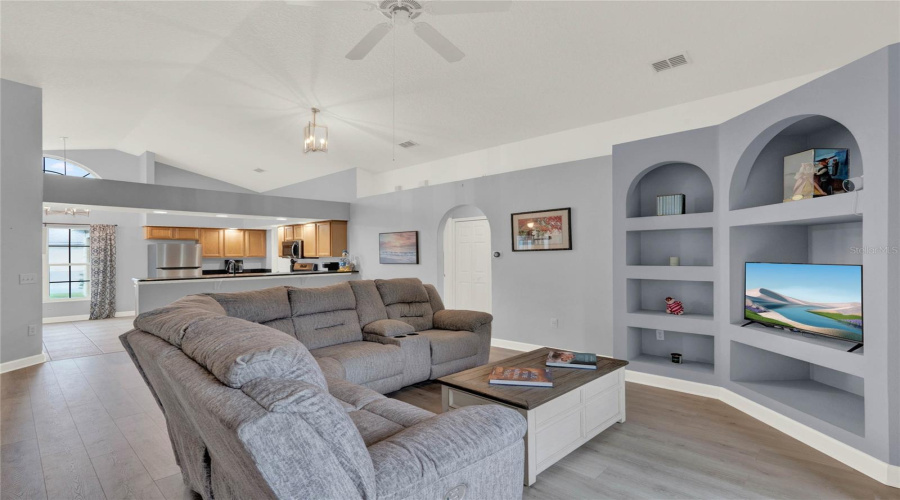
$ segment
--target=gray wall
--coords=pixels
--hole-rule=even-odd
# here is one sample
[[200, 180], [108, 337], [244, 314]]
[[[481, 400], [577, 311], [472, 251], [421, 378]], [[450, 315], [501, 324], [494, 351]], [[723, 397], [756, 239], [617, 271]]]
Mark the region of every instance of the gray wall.
[[[42, 89], [0, 79], [0, 225], [2, 232], [0, 243], [0, 262], [4, 263], [0, 282], [0, 363], [41, 354], [41, 339], [41, 213], [42, 191], [41, 149], [42, 135]], [[19, 285], [19, 273], [35, 273], [38, 277], [37, 284]], [[37, 329], [35, 336], [27, 336], [28, 325], [35, 325]]]
[[[611, 303], [611, 158], [603, 157], [362, 198], [352, 204], [349, 243], [351, 253], [359, 258], [363, 279], [416, 276], [427, 283], [438, 283], [441, 276], [439, 230], [448, 212], [461, 205], [476, 206], [490, 221], [492, 250], [502, 252], [501, 257], [492, 260], [494, 336], [500, 339], [592, 351], [604, 354], [612, 354]], [[510, 213], [557, 208], [572, 207], [573, 251], [511, 252]], [[378, 263], [378, 233], [405, 230], [419, 230], [421, 265], [383, 265]], [[559, 328], [550, 327], [550, 318], [559, 318]]]
[[[254, 193], [254, 191], [226, 182], [191, 172], [156, 161], [154, 183], [160, 185], [174, 186], [213, 190], [229, 192], [248, 193]], [[256, 173], [251, 173], [250, 175], [256, 175]]]
[[322, 200], [352, 202], [356, 200], [357, 186], [357, 180], [356, 169], [349, 169], [343, 171], [264, 192], [265, 195]]

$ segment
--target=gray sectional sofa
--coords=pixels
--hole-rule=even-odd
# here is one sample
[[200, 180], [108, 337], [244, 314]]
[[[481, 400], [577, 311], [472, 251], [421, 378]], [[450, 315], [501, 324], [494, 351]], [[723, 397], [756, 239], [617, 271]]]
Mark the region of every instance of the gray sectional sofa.
[[141, 314], [121, 340], [165, 413], [169, 434], [186, 484], [204, 499], [255, 498], [521, 498], [522, 491], [525, 420], [515, 411], [496, 405], [473, 406], [438, 415], [380, 394], [487, 362], [490, 342], [490, 314], [445, 310], [435, 289], [414, 279], [352, 281], [319, 289], [277, 288], [248, 292], [188, 296], [164, 308]]

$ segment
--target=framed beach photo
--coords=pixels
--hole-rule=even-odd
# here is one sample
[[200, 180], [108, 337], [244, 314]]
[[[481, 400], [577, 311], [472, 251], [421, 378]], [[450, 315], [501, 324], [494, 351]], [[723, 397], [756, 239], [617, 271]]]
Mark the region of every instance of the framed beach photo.
[[419, 264], [418, 231], [402, 231], [404, 232], [379, 233], [379, 262], [382, 264]]
[[529, 251], [572, 250], [571, 217], [571, 208], [561, 208], [532, 212], [515, 213], [511, 215], [512, 243], [513, 252]]

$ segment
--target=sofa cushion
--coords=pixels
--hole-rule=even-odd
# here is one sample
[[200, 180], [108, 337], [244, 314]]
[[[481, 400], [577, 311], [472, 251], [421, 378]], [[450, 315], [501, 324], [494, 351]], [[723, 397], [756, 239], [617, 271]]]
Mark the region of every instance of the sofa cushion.
[[186, 329], [191, 325], [203, 319], [219, 316], [225, 316], [225, 309], [217, 302], [209, 297], [201, 295], [191, 295], [180, 299], [167, 306], [143, 313], [137, 316], [133, 323], [135, 328], [152, 334], [176, 346], [180, 347]]
[[383, 302], [374, 281], [370, 280], [355, 280], [348, 282], [356, 298], [356, 309], [359, 317], [360, 323], [363, 327], [372, 322], [383, 319], [388, 319], [387, 313]]
[[456, 360], [473, 356], [477, 354], [480, 342], [479, 336], [473, 332], [463, 331], [435, 330], [420, 331], [420, 335], [428, 338], [431, 346], [431, 361], [432, 365], [437, 365]]
[[387, 312], [388, 318], [403, 321], [413, 326], [416, 331], [427, 330], [433, 327], [432, 318], [433, 312], [427, 291], [421, 281], [416, 278], [401, 278], [403, 279], [380, 280], [374, 280], [384, 303]]
[[366, 446], [370, 446], [387, 438], [407, 428], [432, 418], [435, 414], [401, 401], [382, 397], [371, 402], [359, 410], [351, 411], [349, 415], [361, 435]]
[[383, 395], [371, 389], [340, 379], [326, 378], [328, 385], [329, 393], [334, 397], [350, 406], [354, 411], [361, 409], [368, 404], [381, 399], [387, 399]]
[[362, 333], [356, 311], [356, 300], [352, 290], [346, 282], [333, 286], [318, 288], [290, 288], [288, 292], [295, 336], [310, 349], [316, 349], [333, 345], [362, 340]]
[[358, 384], [362, 384], [398, 375], [403, 372], [403, 360], [400, 348], [396, 346], [370, 342], [359, 341], [326, 347], [309, 351], [316, 357], [328, 357], [336, 359], [343, 366], [346, 380]]
[[461, 330], [474, 331], [482, 325], [492, 322], [493, 318], [491, 314], [479, 311], [459, 310], [442, 310], [435, 313], [433, 317], [434, 328], [449, 330]]
[[322, 388], [327, 387], [324, 376], [308, 350], [293, 337], [268, 327], [237, 318], [225, 316], [218, 316], [197, 321], [186, 329], [181, 346], [183, 352], [214, 375], [222, 383], [233, 388], [240, 388], [246, 383], [257, 378], [283, 378], [304, 381]]
[[224, 293], [210, 293], [206, 295], [217, 301], [224, 309], [227, 315], [258, 323], [266, 322], [278, 319], [291, 317], [291, 310], [286, 287], [283, 286], [251, 291]]
[[292, 336], [292, 337], [296, 337], [294, 326], [292, 318], [281, 318], [283, 319], [278, 319], [261, 323], [265, 326], [278, 330]]
[[303, 288], [289, 287], [288, 291], [291, 310], [291, 316], [295, 317], [318, 313], [355, 309], [356, 301], [354, 294], [348, 283], [345, 282], [329, 286], [316, 288]]
[[402, 321], [390, 319], [381, 319], [368, 324], [363, 329], [364, 333], [379, 335], [385, 337], [394, 337], [400, 335], [404, 335], [415, 332], [415, 330], [411, 325]]

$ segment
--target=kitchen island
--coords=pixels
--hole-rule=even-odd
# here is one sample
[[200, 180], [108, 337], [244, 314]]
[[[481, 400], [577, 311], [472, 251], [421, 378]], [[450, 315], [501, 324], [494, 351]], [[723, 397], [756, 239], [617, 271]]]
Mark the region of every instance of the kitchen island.
[[202, 276], [185, 278], [133, 278], [135, 290], [135, 310], [137, 314], [165, 306], [186, 295], [215, 292], [219, 293], [245, 291], [282, 286], [291, 286], [301, 288], [320, 287], [360, 278], [357, 271], [348, 272], [326, 271], [299, 271], [295, 272], [242, 273], [234, 274], [206, 274]]

